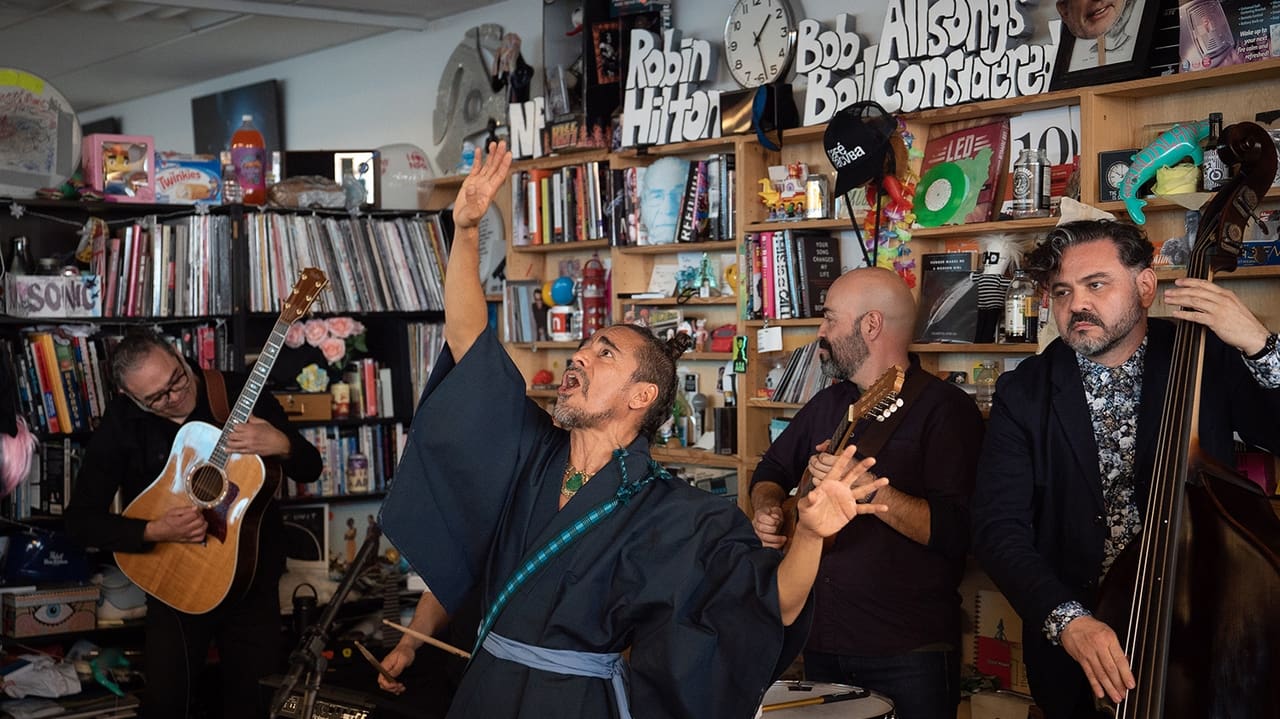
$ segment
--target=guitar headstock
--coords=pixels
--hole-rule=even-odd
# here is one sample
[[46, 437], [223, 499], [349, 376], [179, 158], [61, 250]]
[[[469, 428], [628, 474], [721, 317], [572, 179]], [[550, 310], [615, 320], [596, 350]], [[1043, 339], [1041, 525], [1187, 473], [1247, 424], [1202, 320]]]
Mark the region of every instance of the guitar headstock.
[[895, 364], [884, 372], [861, 396], [857, 402], [849, 407], [849, 423], [853, 423], [863, 418], [883, 422], [904, 404], [898, 396], [905, 382], [905, 370]]
[[304, 315], [323, 289], [328, 286], [328, 281], [324, 272], [316, 268], [305, 268], [300, 274], [298, 279], [293, 286], [291, 293], [284, 301], [280, 317], [286, 322], [295, 321]]

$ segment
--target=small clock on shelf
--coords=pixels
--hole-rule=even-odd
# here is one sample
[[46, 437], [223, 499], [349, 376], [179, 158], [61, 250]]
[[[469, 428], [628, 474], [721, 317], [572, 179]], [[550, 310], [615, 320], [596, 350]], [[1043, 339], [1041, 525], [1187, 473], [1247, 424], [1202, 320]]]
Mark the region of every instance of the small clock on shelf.
[[726, 61], [732, 78], [746, 89], [781, 81], [792, 61], [795, 49], [796, 27], [795, 17], [788, 0], [735, 0], [725, 25], [724, 36]]

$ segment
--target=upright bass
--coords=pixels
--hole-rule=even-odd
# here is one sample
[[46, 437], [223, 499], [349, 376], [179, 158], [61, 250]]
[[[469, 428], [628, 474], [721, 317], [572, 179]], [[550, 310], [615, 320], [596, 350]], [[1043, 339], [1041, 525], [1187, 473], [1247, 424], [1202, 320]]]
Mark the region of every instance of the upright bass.
[[[1280, 521], [1257, 486], [1201, 451], [1198, 426], [1206, 328], [1198, 323], [1178, 323], [1142, 534], [1123, 551], [1105, 578], [1096, 615], [1115, 629], [1130, 660], [1137, 684], [1120, 704], [1100, 703], [1098, 709], [1105, 716], [1141, 719], [1231, 717], [1280, 718]], [[1235, 170], [1233, 179], [1201, 208], [1201, 221], [1186, 276], [1210, 281], [1215, 273], [1234, 270], [1247, 224], [1276, 174], [1277, 155], [1269, 135], [1254, 123], [1239, 123], [1223, 130], [1220, 157]]]

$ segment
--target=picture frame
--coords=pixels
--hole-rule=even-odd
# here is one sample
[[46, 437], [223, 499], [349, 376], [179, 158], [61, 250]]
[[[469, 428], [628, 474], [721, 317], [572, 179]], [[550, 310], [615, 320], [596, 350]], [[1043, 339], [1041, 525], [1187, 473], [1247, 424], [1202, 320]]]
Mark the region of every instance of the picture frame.
[[262, 133], [267, 151], [284, 149], [282, 94], [279, 81], [273, 79], [193, 98], [191, 102], [194, 140], [196, 153], [217, 155], [229, 149], [232, 137], [241, 124], [243, 115], [253, 115], [253, 125]]
[[[1161, 0], [1125, 0], [1124, 8], [1116, 22], [1120, 26], [1096, 39], [1081, 39], [1072, 35], [1064, 20], [1061, 30], [1051, 89], [1056, 90], [1141, 78], [1150, 72], [1150, 54]], [[1118, 42], [1118, 46], [1104, 49], [1102, 64], [1098, 64], [1098, 48], [1103, 41]], [[1069, 0], [1068, 9], [1070, 13], [1070, 4], [1082, 0]]]

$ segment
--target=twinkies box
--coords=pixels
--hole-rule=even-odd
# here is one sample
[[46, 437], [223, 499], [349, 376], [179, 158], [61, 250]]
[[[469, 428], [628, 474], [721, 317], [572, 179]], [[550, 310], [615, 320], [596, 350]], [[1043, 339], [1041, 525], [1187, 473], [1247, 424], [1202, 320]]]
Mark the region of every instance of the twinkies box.
[[24, 593], [7, 593], [3, 595], [3, 633], [6, 637], [19, 638], [87, 631], [96, 629], [96, 611], [101, 587], [94, 585], [74, 585], [55, 588], [40, 589]]
[[156, 202], [164, 203], [221, 204], [221, 166], [218, 157], [211, 155], [197, 155], [168, 152], [157, 153], [155, 190]]

